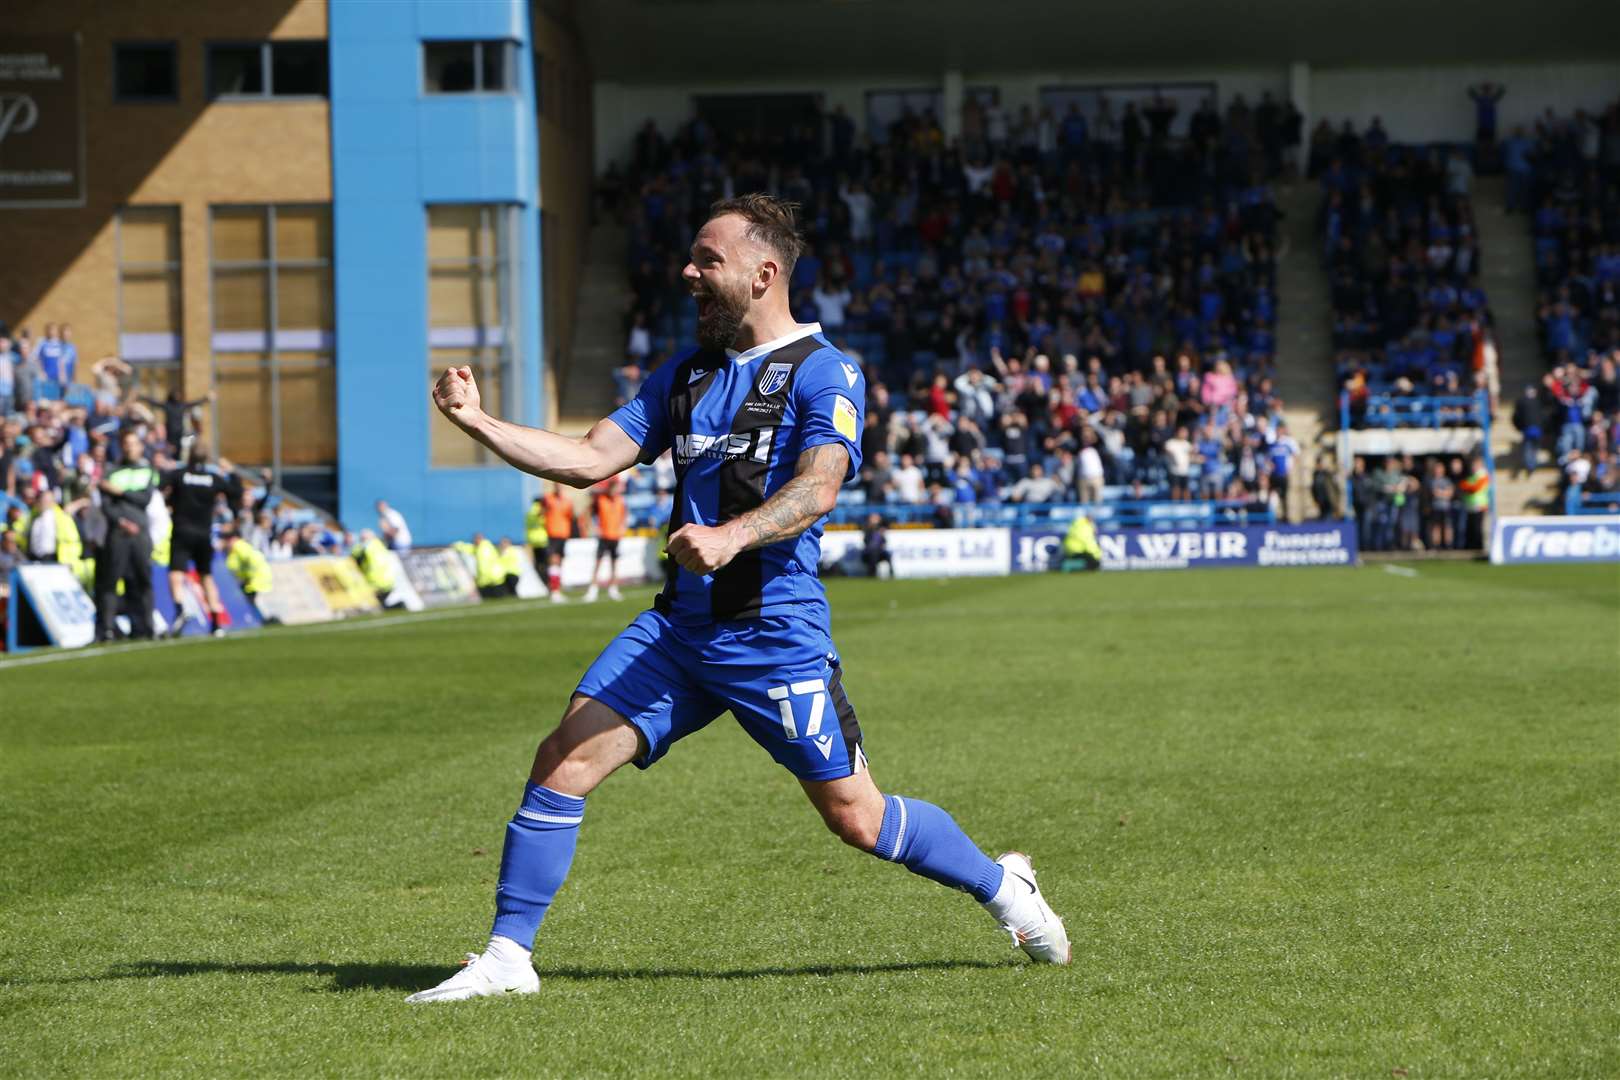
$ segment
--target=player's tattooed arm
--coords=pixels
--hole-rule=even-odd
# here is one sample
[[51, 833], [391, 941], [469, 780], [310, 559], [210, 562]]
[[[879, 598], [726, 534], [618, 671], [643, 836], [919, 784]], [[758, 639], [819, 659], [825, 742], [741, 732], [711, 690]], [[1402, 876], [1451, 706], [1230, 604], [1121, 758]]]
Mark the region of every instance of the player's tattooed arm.
[[842, 444], [830, 443], [813, 447], [801, 453], [794, 477], [758, 508], [739, 516], [730, 525], [743, 536], [743, 545], [739, 550], [750, 550], [797, 537], [833, 508], [849, 465], [848, 451]]
[[691, 523], [678, 529], [669, 539], [668, 551], [678, 564], [695, 573], [710, 574], [727, 564], [740, 553], [797, 537], [832, 509], [849, 467], [849, 453], [842, 444], [823, 444], [801, 452], [794, 477], [757, 508], [715, 528]]

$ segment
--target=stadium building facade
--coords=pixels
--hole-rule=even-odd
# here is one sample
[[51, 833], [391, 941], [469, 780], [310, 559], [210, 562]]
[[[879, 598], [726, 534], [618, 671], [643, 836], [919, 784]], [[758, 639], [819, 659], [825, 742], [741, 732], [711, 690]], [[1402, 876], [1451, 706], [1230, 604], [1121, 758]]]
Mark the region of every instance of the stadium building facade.
[[[547, 415], [549, 363], [565, 344], [567, 318], [545, 319], [545, 282], [552, 267], [576, 261], [586, 226], [590, 160], [589, 75], [569, 26], [530, 0], [292, 0], [178, 5], [162, 1], [28, 0], [10, 8], [0, 33], [0, 102], [7, 110], [0, 139], [0, 316], [38, 336], [47, 322], [74, 326], [82, 385], [97, 357], [116, 354], [132, 365], [143, 394], [205, 399], [206, 438], [236, 465], [272, 467], [286, 487], [334, 510], [354, 528], [372, 523], [372, 501], [382, 497], [407, 515], [420, 542], [443, 542], [475, 532], [517, 535], [535, 481], [493, 461], [430, 408], [429, 373], [455, 363], [473, 366], [494, 409], [533, 424]], [[548, 201], [542, 230], [542, 161]]]

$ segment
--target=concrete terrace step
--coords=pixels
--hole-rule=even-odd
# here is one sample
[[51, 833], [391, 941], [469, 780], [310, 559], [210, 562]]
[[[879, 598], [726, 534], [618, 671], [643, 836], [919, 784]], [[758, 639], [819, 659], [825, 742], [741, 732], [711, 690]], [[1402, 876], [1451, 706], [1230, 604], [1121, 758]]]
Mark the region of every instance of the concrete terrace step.
[[592, 226], [587, 242], [575, 322], [574, 349], [560, 383], [556, 425], [564, 434], [583, 434], [593, 422], [611, 411], [614, 398], [611, 371], [625, 360], [622, 324], [627, 287], [625, 278], [629, 231], [614, 221], [602, 221]]
[[1309, 480], [1317, 453], [1330, 447], [1323, 439], [1338, 426], [1331, 342], [1331, 296], [1320, 259], [1314, 224], [1320, 196], [1316, 185], [1305, 180], [1277, 188], [1278, 205], [1284, 216], [1280, 229], [1278, 277], [1277, 386], [1284, 403], [1284, 421], [1305, 454], [1297, 464], [1289, 502], [1291, 515], [1297, 520], [1314, 512], [1309, 499]]
[[1498, 356], [1498, 391], [1504, 417], [1510, 414], [1512, 402], [1526, 383], [1538, 381], [1545, 370], [1537, 336], [1533, 237], [1524, 216], [1505, 214], [1503, 178], [1490, 176], [1477, 181], [1473, 196], [1481, 253], [1481, 282], [1487, 293], [1493, 314]]
[[1322, 268], [1314, 224], [1319, 198], [1315, 184], [1301, 182], [1278, 189], [1278, 203], [1284, 215], [1281, 230], [1278, 273], [1278, 384], [1285, 401], [1295, 409], [1317, 411], [1330, 426], [1335, 421], [1333, 399], [1334, 383], [1331, 342], [1331, 294]]
[[1476, 181], [1473, 198], [1482, 256], [1481, 279], [1492, 309], [1498, 354], [1497, 407], [1492, 430], [1491, 449], [1497, 469], [1497, 510], [1501, 516], [1556, 509], [1559, 473], [1546, 450], [1538, 456], [1544, 464], [1527, 477], [1518, 477], [1520, 440], [1511, 423], [1513, 404], [1525, 384], [1538, 382], [1545, 371], [1535, 318], [1536, 296], [1533, 237], [1525, 217], [1505, 213], [1504, 179], [1489, 176]]

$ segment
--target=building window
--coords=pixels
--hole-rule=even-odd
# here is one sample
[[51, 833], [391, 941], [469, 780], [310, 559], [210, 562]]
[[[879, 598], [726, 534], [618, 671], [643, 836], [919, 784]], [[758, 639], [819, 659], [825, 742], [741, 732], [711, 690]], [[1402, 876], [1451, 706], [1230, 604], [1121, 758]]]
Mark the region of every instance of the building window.
[[213, 207], [211, 223], [212, 345], [220, 454], [239, 463], [272, 468], [279, 480], [286, 472], [330, 471], [336, 465], [337, 443], [335, 403], [331, 212], [329, 206]]
[[428, 94], [474, 93], [503, 93], [515, 90], [515, 42], [496, 40], [492, 41], [428, 41], [423, 43], [424, 87]]
[[179, 389], [181, 353], [181, 258], [178, 208], [171, 206], [122, 208], [117, 217], [119, 355], [133, 369], [130, 378], [134, 388], [146, 397], [161, 398], [171, 389]]
[[328, 47], [324, 40], [298, 40], [243, 43], [217, 43], [208, 45], [208, 85], [210, 98], [226, 100], [325, 97], [328, 93]]
[[[511, 257], [517, 210], [505, 205], [435, 205], [427, 210], [429, 322], [429, 377], [436, 379], [447, 367], [470, 366], [478, 383], [484, 409], [495, 415], [503, 414], [503, 401], [511, 394], [516, 313]], [[495, 463], [493, 455], [434, 411], [430, 419], [430, 464], [435, 467], [463, 467]]]
[[114, 99], [120, 102], [172, 102], [178, 99], [176, 48], [174, 42], [126, 42], [114, 44]]

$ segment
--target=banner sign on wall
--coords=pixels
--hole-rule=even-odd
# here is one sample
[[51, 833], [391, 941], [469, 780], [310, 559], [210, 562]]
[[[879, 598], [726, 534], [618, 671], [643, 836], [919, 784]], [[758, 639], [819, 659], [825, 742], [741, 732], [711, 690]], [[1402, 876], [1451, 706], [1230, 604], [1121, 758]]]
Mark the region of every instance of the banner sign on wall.
[[1506, 517], [1498, 519], [1494, 526], [1489, 555], [1492, 564], [1605, 562], [1620, 561], [1620, 519], [1591, 514], [1587, 516]]
[[266, 619], [290, 625], [329, 621], [332, 615], [314, 581], [303, 569], [297, 560], [271, 561], [272, 588], [258, 598], [259, 607]]
[[357, 565], [351, 558], [344, 556], [328, 556], [295, 560], [313, 579], [324, 602], [333, 616], [339, 618], [378, 611], [380, 607], [379, 600]]
[[401, 553], [389, 549], [384, 553], [391, 567], [394, 583], [394, 587], [384, 599], [384, 605], [390, 609], [399, 608], [412, 612], [424, 610], [425, 603], [415, 588], [404, 566]]
[[[1098, 533], [1103, 570], [1136, 570], [1247, 566], [1270, 567], [1355, 565], [1358, 553], [1353, 522], [1314, 522], [1300, 525], [1218, 526], [1200, 530], [1163, 531], [1134, 528]], [[1012, 570], [1019, 572], [1039, 572], [1051, 569], [1062, 542], [1064, 529], [1018, 529], [1014, 537]]]
[[292, 625], [321, 621], [378, 611], [381, 606], [352, 558], [341, 556], [311, 556], [269, 563], [273, 581], [271, 590], [257, 599], [265, 618]]
[[[616, 567], [620, 584], [638, 584], [652, 579], [657, 572], [657, 552], [662, 546], [663, 538], [627, 537], [620, 539]], [[564, 589], [583, 588], [590, 584], [597, 560], [598, 539], [586, 537], [569, 539], [565, 542], [562, 577]], [[602, 568], [605, 579], [606, 565]]]
[[0, 36], [0, 207], [54, 207], [83, 206], [85, 199], [84, 141], [80, 84], [78, 35], [69, 34], [38, 37]]
[[14, 568], [10, 580], [6, 632], [8, 652], [19, 652], [31, 648], [50, 645], [72, 648], [90, 645], [95, 637], [95, 606], [67, 565], [51, 564], [27, 564]]
[[[1008, 571], [1012, 552], [1011, 531], [1005, 528], [890, 530], [886, 531], [886, 543], [890, 554], [895, 578], [913, 578], [1005, 575]], [[859, 556], [865, 537], [861, 531], [840, 530], [824, 533], [821, 546], [821, 564], [823, 568], [839, 564], [847, 574], [858, 575], [864, 573]]]
[[[657, 554], [662, 544], [662, 538], [631, 537], [620, 539], [615, 569], [618, 582], [623, 585], [640, 584], [661, 573], [657, 563]], [[576, 537], [564, 541], [561, 572], [563, 590], [584, 589], [591, 583], [597, 567], [598, 539], [589, 537]], [[530, 549], [524, 548], [523, 568], [519, 578], [517, 596], [526, 600], [546, 596], [545, 579], [550, 567], [534, 566]], [[470, 554], [462, 553], [459, 556], [472, 582], [474, 560]], [[607, 566], [602, 565], [602, 580], [606, 582]]]
[[431, 608], [453, 605], [478, 603], [479, 597], [472, 572], [459, 554], [453, 548], [414, 548], [399, 557], [404, 573], [425, 607]]

